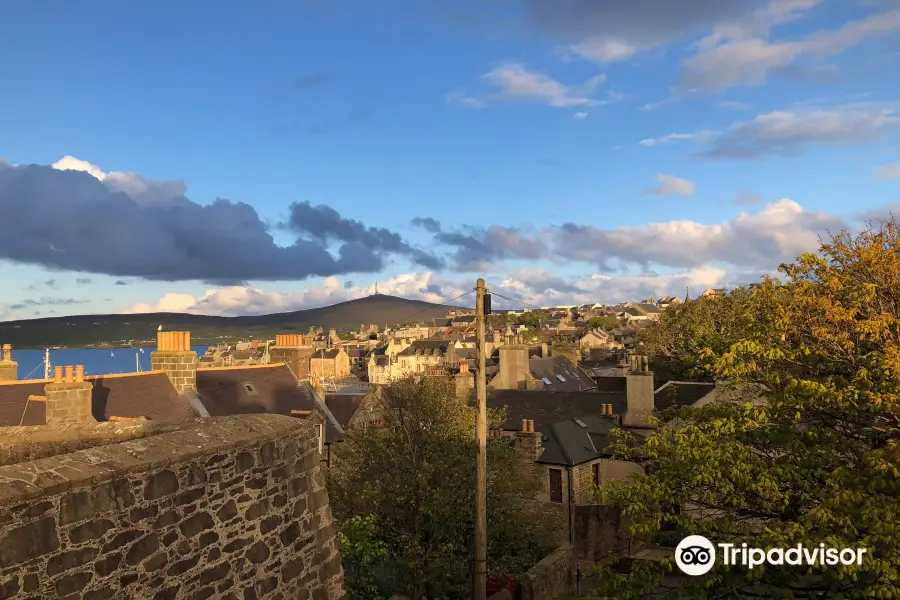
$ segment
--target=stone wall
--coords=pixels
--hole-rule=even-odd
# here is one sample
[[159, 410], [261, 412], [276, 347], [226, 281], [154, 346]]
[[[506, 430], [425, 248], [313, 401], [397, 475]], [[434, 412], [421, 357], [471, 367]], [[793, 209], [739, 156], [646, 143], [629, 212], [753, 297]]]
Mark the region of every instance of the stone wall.
[[185, 599], [190, 598], [343, 600], [343, 575], [322, 472], [315, 430], [302, 420], [276, 415], [247, 415], [194, 421], [191, 427], [148, 437], [0, 467], [0, 598], [96, 600], [108, 598]]
[[574, 578], [575, 562], [573, 548], [568, 544], [563, 544], [555, 551], [546, 557], [528, 571], [521, 581], [522, 600], [557, 600], [571, 596], [574, 592]]
[[619, 510], [605, 505], [593, 505], [591, 506], [576, 506], [574, 514], [575, 548], [575, 555], [577, 560], [595, 563], [610, 553], [630, 553], [632, 543], [624, 531], [624, 527]]
[[73, 452], [88, 448], [131, 440], [194, 426], [194, 424], [158, 423], [151, 422], [123, 423], [105, 421], [100, 423], [90, 424], [74, 424], [51, 427], [43, 426], [19, 426], [3, 428], [0, 437], [0, 466], [30, 461]]

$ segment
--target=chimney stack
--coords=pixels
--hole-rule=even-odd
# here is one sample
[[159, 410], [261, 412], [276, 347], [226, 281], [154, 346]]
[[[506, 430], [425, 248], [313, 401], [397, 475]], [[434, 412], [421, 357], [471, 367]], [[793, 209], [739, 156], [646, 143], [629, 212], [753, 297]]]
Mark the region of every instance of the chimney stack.
[[580, 347], [575, 343], [557, 340], [553, 342], [552, 350], [553, 356], [558, 356], [567, 359], [573, 366], [578, 367], [580, 356]]
[[499, 348], [499, 372], [492, 382], [492, 387], [499, 389], [520, 389], [524, 383], [532, 378], [529, 365], [528, 346], [509, 343]]
[[649, 369], [649, 362], [647, 356], [632, 356], [632, 371], [626, 375], [626, 391], [627, 407], [622, 419], [622, 424], [628, 427], [652, 427], [649, 421], [654, 411], [654, 375]]
[[522, 419], [522, 430], [515, 433], [515, 446], [518, 457], [526, 467], [532, 467], [535, 461], [539, 459], [543, 451], [542, 442], [542, 433], [534, 431], [534, 420]]
[[502, 346], [502, 335], [500, 331], [498, 330], [494, 330], [493, 333], [493, 344], [495, 348], [500, 346], [501, 344]]
[[17, 381], [18, 365], [12, 358], [12, 346], [9, 344], [3, 344], [0, 355], [0, 381]]
[[198, 356], [191, 348], [190, 332], [180, 331], [158, 332], [157, 349], [150, 356], [152, 369], [165, 372], [179, 395], [187, 390], [196, 390], [196, 374], [198, 363]]
[[544, 358], [549, 358], [550, 356], [549, 346], [546, 342], [542, 342], [541, 345], [541, 357]]
[[46, 425], [59, 425], [96, 422], [92, 412], [92, 383], [84, 380], [84, 365], [55, 367], [54, 381], [45, 385], [46, 411]]
[[276, 338], [276, 347], [270, 350], [270, 363], [285, 363], [299, 380], [305, 380], [310, 378], [311, 368], [311, 359], [314, 353], [314, 347], [304, 344], [305, 340], [303, 334], [278, 334]]

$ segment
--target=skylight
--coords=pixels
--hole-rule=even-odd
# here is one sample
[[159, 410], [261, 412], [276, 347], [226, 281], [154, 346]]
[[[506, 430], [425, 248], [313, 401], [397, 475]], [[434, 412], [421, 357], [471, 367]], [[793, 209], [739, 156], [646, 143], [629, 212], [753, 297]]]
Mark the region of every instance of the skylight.
[[542, 380], [545, 385], [550, 385], [553, 383], [546, 377], [542, 377]]
[[575, 422], [580, 426], [584, 428], [586, 428], [586, 424], [582, 421], [579, 419], [574, 419]]
[[557, 374], [556, 376], [559, 381], [561, 382], [565, 382], [567, 381], [566, 378], [561, 375]]

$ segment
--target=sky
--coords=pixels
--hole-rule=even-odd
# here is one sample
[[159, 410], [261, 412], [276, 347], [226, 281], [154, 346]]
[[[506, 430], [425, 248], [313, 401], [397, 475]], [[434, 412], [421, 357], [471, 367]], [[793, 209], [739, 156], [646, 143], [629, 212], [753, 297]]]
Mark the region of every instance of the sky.
[[819, 245], [820, 238], [896, 212], [900, 187], [900, 0], [499, 0], [395, 0], [389, 3], [310, 0], [183, 2], [10, 0], [0, 19], [0, 55], [5, 56], [0, 97], [0, 320], [97, 313], [164, 311], [230, 315], [291, 311], [381, 292], [442, 303], [470, 290], [484, 276], [497, 308], [627, 301], [746, 284]]

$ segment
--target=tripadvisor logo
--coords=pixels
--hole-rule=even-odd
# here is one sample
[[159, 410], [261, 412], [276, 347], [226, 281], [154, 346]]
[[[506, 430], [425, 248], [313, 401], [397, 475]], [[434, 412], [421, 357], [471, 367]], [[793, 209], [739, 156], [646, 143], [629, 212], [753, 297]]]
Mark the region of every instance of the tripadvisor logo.
[[796, 566], [812, 566], [861, 565], [863, 556], [868, 550], [864, 548], [841, 548], [827, 547], [823, 542], [816, 547], [806, 547], [801, 544], [790, 548], [774, 548], [767, 550], [750, 547], [746, 544], [722, 543], [715, 545], [704, 536], [694, 535], [684, 538], [675, 549], [675, 561], [680, 570], [687, 575], [696, 576], [705, 574], [711, 570], [716, 561], [716, 546], [718, 547], [722, 564], [726, 566], [741, 566], [751, 569], [765, 564], [775, 566], [787, 565]]

